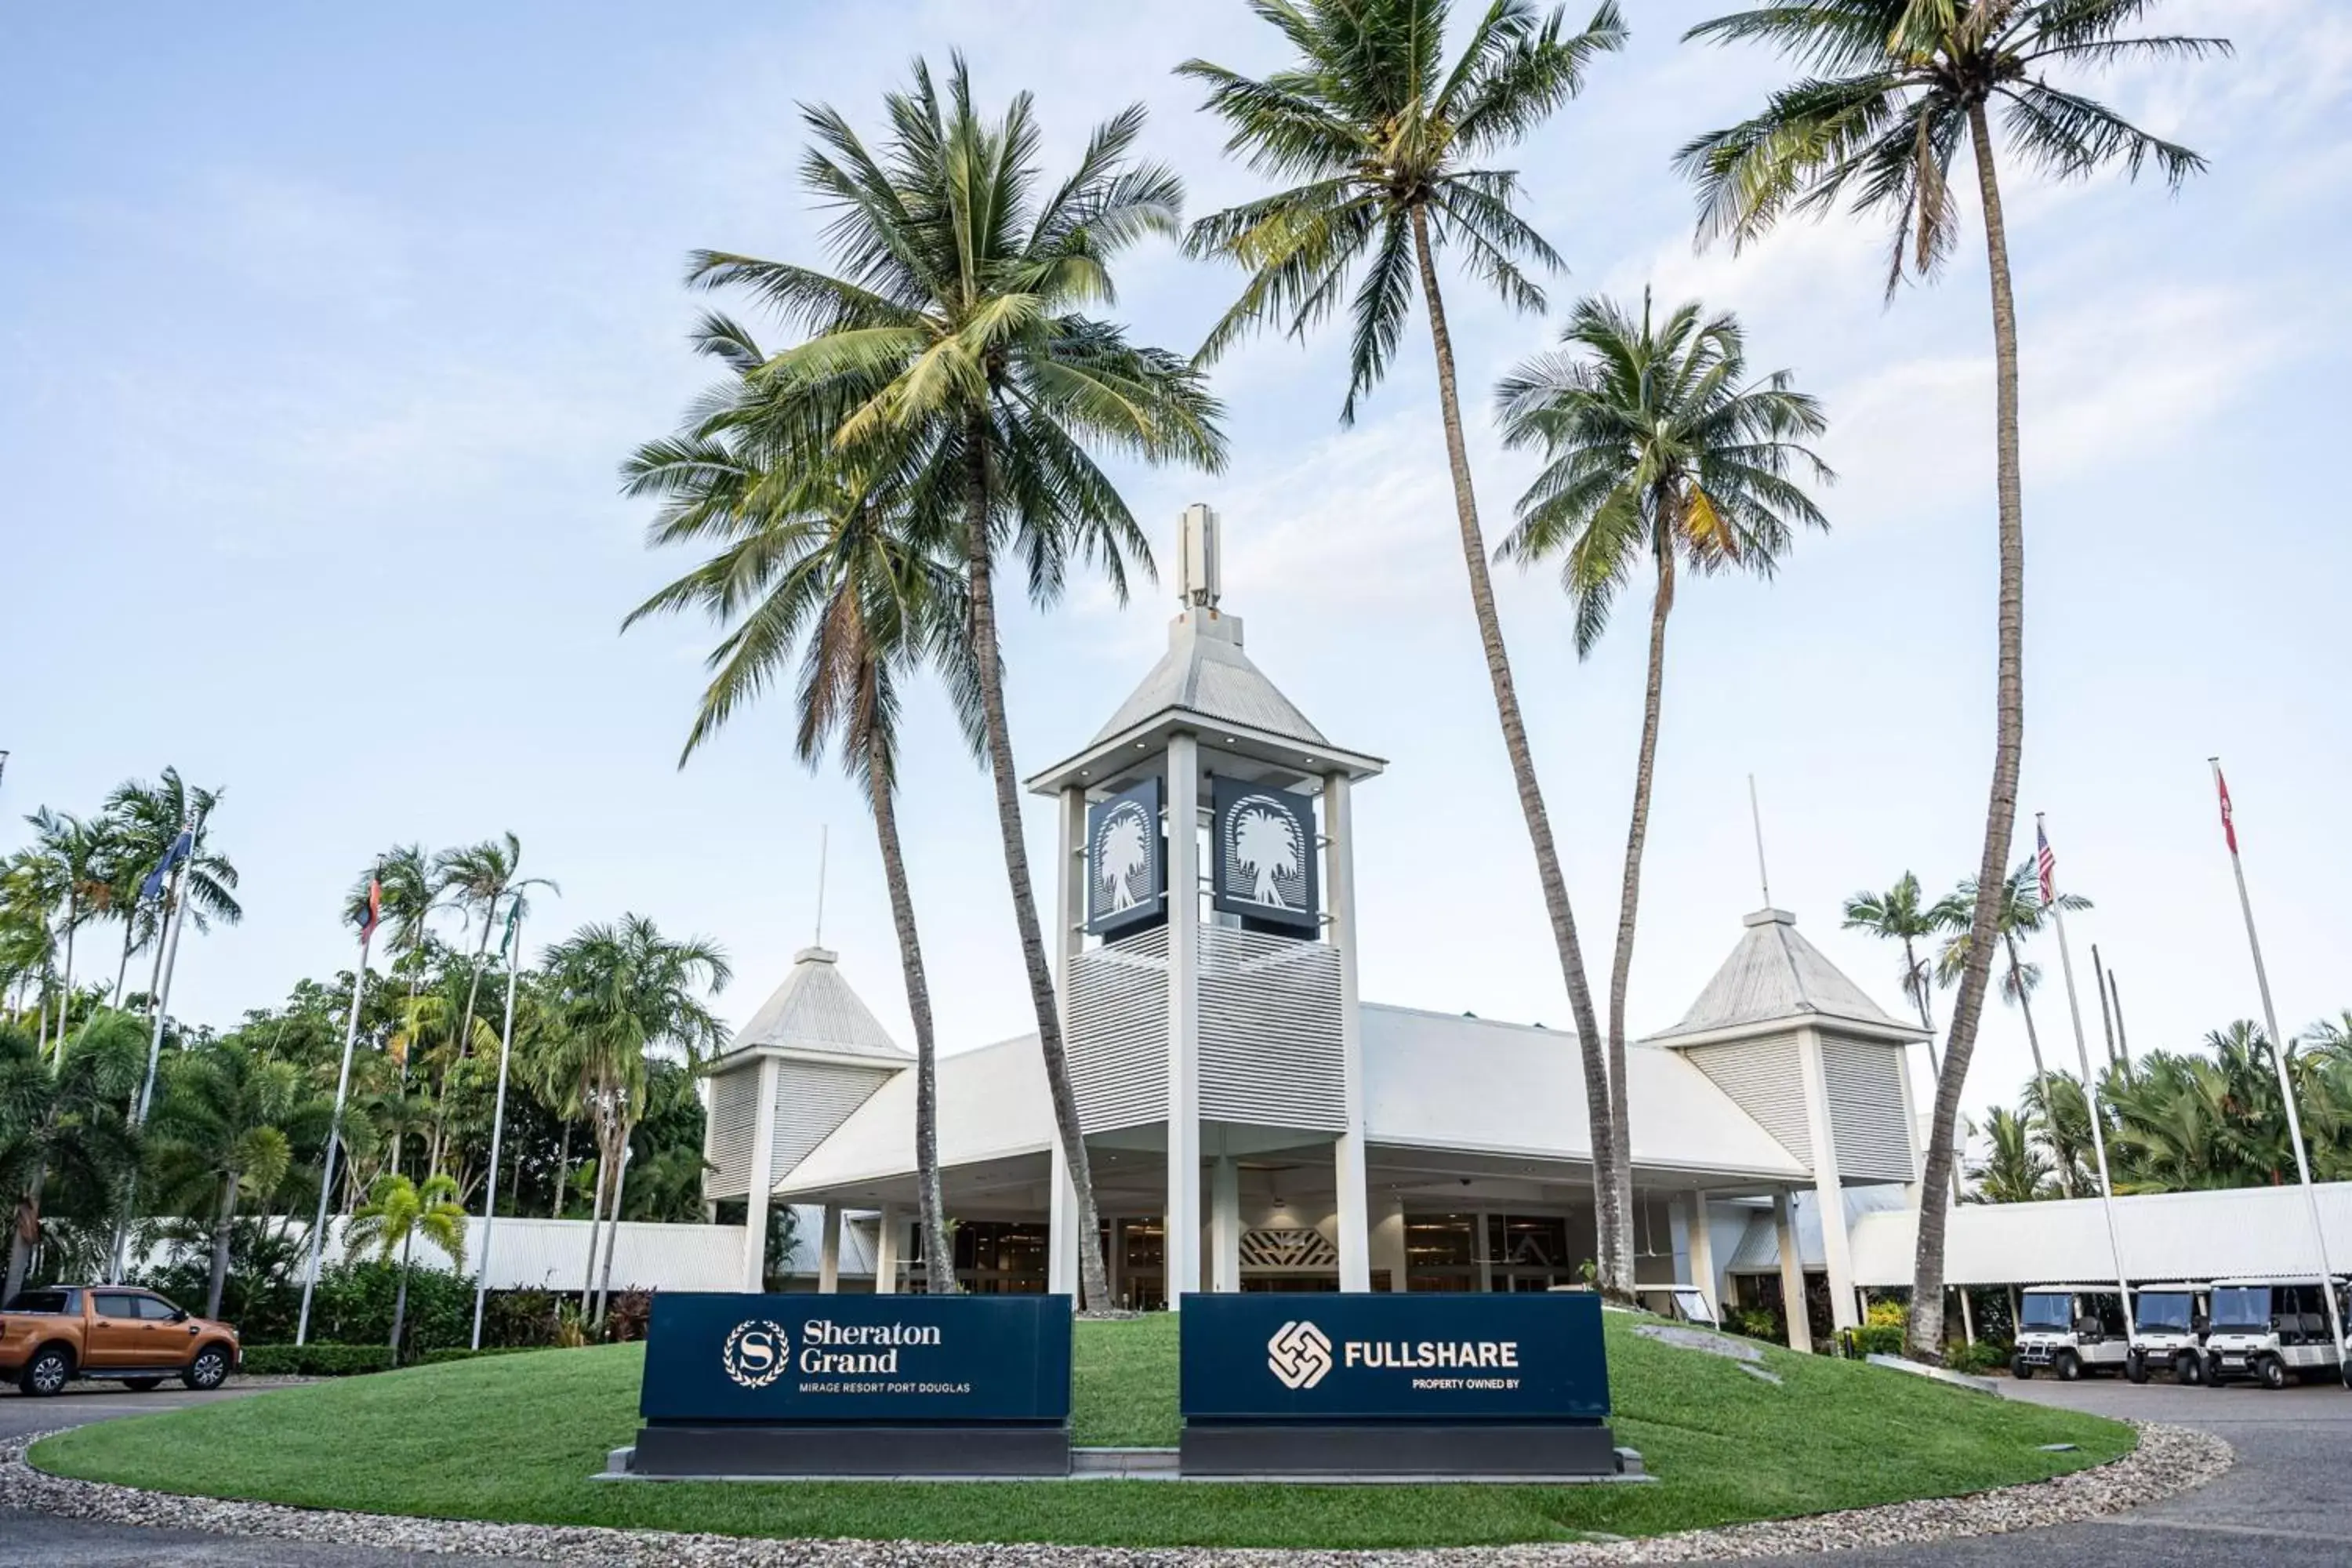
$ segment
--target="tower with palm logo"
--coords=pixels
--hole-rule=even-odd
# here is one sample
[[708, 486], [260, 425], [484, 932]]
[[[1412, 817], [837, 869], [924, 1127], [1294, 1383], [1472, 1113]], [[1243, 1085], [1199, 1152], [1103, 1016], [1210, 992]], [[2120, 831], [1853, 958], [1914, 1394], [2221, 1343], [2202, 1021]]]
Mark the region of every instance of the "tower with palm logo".
[[[1383, 771], [1381, 759], [1332, 744], [1245, 654], [1241, 620], [1222, 609], [1222, 542], [1217, 513], [1199, 504], [1185, 510], [1179, 532], [1180, 606], [1165, 654], [1087, 745], [1028, 781], [1060, 807], [1056, 978], [1074, 1087], [1094, 1163], [1165, 1158], [1161, 1287], [1171, 1307], [1189, 1290], [1239, 1289], [1242, 1262], [1241, 1189], [1244, 1171], [1298, 1171], [1318, 1189], [1326, 1170], [1334, 1191], [1332, 1247], [1341, 1289], [1370, 1289], [1361, 1040], [1358, 1008], [1351, 788]], [[1055, 1152], [1050, 1288], [1069, 1289], [1076, 1254], [1066, 1175]]]

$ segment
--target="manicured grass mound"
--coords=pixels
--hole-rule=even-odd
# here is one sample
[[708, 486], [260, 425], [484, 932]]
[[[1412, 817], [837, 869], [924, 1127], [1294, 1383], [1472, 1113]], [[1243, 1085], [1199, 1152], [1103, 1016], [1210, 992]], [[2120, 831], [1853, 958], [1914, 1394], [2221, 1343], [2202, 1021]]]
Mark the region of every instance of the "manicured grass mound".
[[[710, 1485], [593, 1482], [587, 1478], [635, 1432], [641, 1346], [542, 1352], [418, 1368], [87, 1426], [38, 1444], [35, 1462], [59, 1474], [205, 1495], [404, 1514], [790, 1536], [1165, 1545], [1379, 1547], [1572, 1539], [1589, 1531], [1638, 1534], [1862, 1506], [2037, 1479], [2120, 1456], [2134, 1439], [2118, 1423], [1987, 1397], [1889, 1370], [1766, 1350], [1776, 1387], [1720, 1357], [1664, 1345], [1635, 1334], [1631, 1315], [1606, 1318], [1617, 1433], [1661, 1479], [1648, 1487], [1191, 1485], [1164, 1482]], [[1134, 1322], [1078, 1324], [1075, 1425], [1082, 1445], [1166, 1445], [1176, 1441], [1176, 1321], [1160, 1315]], [[2076, 1453], [2040, 1452], [2053, 1441], [2079, 1444]]]

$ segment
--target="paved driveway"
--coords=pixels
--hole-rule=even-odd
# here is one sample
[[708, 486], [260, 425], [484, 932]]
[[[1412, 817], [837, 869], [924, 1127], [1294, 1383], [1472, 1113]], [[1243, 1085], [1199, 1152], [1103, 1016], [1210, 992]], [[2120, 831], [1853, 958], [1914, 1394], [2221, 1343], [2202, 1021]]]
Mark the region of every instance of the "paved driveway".
[[[2189, 1389], [2095, 1381], [2068, 1385], [2039, 1382], [2004, 1386], [2009, 1396], [2107, 1415], [2171, 1422], [2214, 1431], [2238, 1449], [2238, 1465], [2215, 1483], [2147, 1509], [2095, 1522], [1930, 1546], [1854, 1552], [1778, 1561], [1825, 1568], [2190, 1568], [2225, 1563], [2252, 1568], [2336, 1568], [2352, 1562], [2352, 1392], [2330, 1385], [2271, 1392], [2247, 1387]], [[458, 1568], [468, 1559], [95, 1525], [0, 1510], [0, 1565], [49, 1568], [112, 1568], [116, 1565], [237, 1563], [271, 1568], [388, 1568], [398, 1563]], [[40, 1402], [0, 1392], [0, 1436], [257, 1392], [234, 1385], [215, 1394], [135, 1394], [100, 1384]]]

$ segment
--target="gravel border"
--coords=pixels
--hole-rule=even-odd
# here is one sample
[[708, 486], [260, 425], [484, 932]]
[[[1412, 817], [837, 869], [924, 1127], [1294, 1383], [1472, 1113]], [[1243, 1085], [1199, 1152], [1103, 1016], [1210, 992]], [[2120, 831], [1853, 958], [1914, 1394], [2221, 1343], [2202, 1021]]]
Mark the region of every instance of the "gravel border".
[[2234, 1462], [2230, 1445], [2210, 1435], [2170, 1425], [2136, 1422], [2141, 1442], [2119, 1460], [2048, 1480], [1963, 1496], [1612, 1542], [1366, 1551], [1171, 1549], [849, 1541], [762, 1541], [717, 1535], [440, 1521], [193, 1498], [50, 1476], [29, 1467], [25, 1451], [47, 1433], [0, 1444], [0, 1506], [119, 1525], [443, 1553], [558, 1562], [594, 1568], [1196, 1568], [1239, 1561], [1339, 1568], [1568, 1568], [1571, 1565], [1706, 1562], [1919, 1543], [2077, 1522], [2158, 1501], [2217, 1478]]

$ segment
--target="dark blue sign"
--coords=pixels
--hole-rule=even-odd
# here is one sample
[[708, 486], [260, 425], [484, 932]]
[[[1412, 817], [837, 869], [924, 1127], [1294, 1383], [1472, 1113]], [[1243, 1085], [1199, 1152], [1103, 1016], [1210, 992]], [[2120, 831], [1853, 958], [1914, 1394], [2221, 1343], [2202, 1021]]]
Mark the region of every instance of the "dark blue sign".
[[639, 1412], [650, 1423], [1065, 1423], [1070, 1408], [1072, 1304], [1069, 1296], [821, 1295], [660, 1292], [653, 1300]]
[[1213, 779], [1213, 905], [1217, 911], [1243, 916], [1245, 923], [1314, 935], [1319, 928], [1314, 805], [1308, 796], [1283, 789], [1217, 776]]
[[1611, 1409], [1598, 1297], [1585, 1292], [1538, 1293], [1187, 1294], [1181, 1305], [1181, 1404], [1186, 1420], [1227, 1423], [1391, 1420], [1444, 1423], [1598, 1423]]
[[1164, 919], [1167, 906], [1166, 867], [1162, 826], [1161, 781], [1155, 776], [1088, 807], [1084, 862], [1087, 878], [1087, 930], [1091, 935], [1114, 936]]

